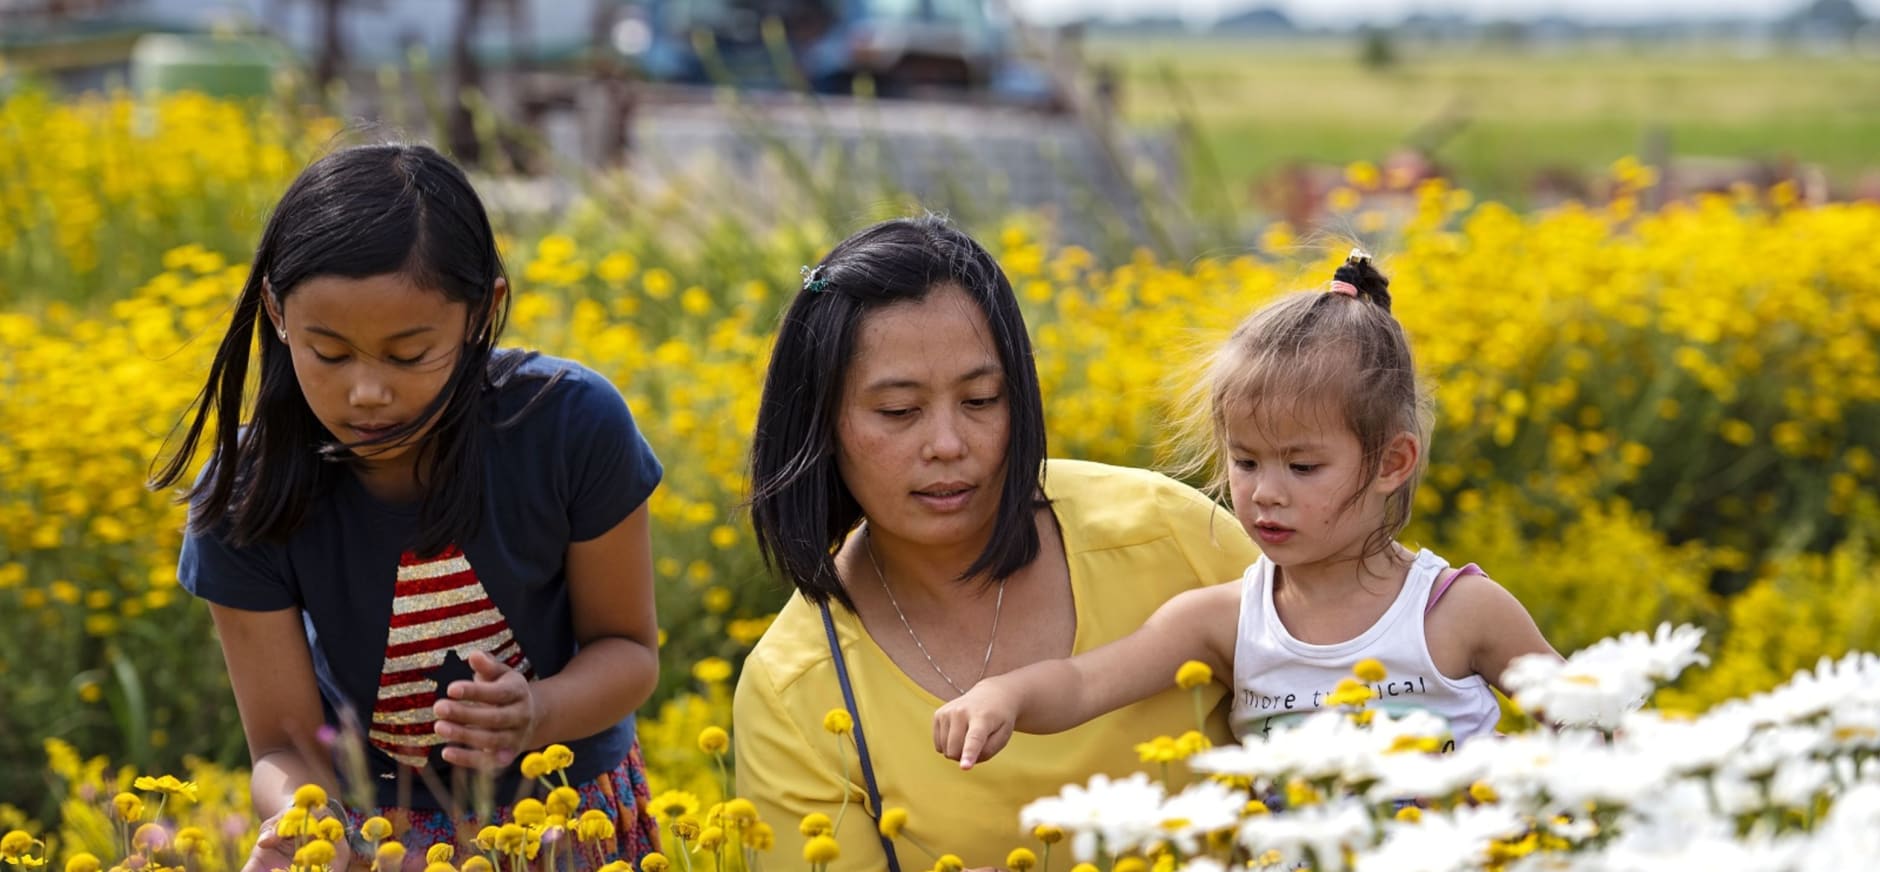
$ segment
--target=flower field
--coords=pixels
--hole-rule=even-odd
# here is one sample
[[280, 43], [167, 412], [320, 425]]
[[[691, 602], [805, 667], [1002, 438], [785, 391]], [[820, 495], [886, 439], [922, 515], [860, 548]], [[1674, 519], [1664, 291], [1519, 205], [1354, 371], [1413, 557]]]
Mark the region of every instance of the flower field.
[[[1827, 767], [1744, 774], [1754, 795], [1690, 798], [1722, 840], [1763, 838], [1771, 868], [1796, 868], [1810, 849], [1782, 834], [1828, 832], [1875, 815], [1872, 721], [1823, 721], [1829, 708], [1799, 707], [1797, 689], [1872, 685], [1874, 667], [1862, 660], [1753, 701], [1823, 659], [1880, 647], [1880, 262], [1880, 204], [1798, 207], [1788, 189], [1743, 190], [1643, 213], [1634, 194], [1651, 182], [1648, 171], [1622, 161], [1611, 202], [1523, 215], [1435, 183], [1398, 193], [1368, 165], [1352, 166], [1341, 205], [1392, 276], [1396, 307], [1434, 390], [1438, 413], [1429, 473], [1409, 536], [1453, 557], [1478, 562], [1520, 598], [1562, 652], [1666, 622], [1700, 627], [1708, 668], [1668, 676], [1652, 698], [1666, 718], [1624, 730], [1641, 748], [1697, 723], [1768, 738], [1770, 755]], [[241, 734], [206, 611], [176, 587], [181, 508], [142, 483], [200, 380], [270, 202], [339, 129], [331, 119], [181, 96], [143, 105], [121, 97], [67, 103], [25, 92], [0, 99], [0, 682], [0, 828], [38, 834], [16, 858], [127, 854], [112, 799], [142, 776], [171, 771], [194, 783], [195, 799], [141, 791], [204, 835], [190, 869], [225, 869], [248, 834]], [[675, 191], [645, 194], [609, 176], [581, 180], [588, 197], [555, 218], [497, 211], [515, 294], [508, 341], [579, 359], [616, 380], [668, 472], [652, 504], [665, 664], [660, 695], [639, 722], [656, 792], [685, 791], [709, 806], [722, 796], [720, 765], [697, 747], [706, 727], [727, 727], [736, 665], [785, 596], [762, 571], [740, 515], [744, 457], [772, 326], [803, 265], [851, 229], [817, 213], [762, 224]], [[1240, 248], [1182, 260], [1103, 255], [1054, 241], [1048, 221], [1020, 214], [971, 230], [995, 250], [1020, 292], [1036, 342], [1052, 454], [1144, 466], [1163, 462], [1187, 361], [1271, 295], [1324, 282], [1345, 247], [1304, 230], [1272, 226]], [[1502, 798], [1427, 815], [1462, 838], [1599, 840], [1560, 798], [1502, 784]], [[1617, 770], [1635, 750], [1623, 742], [1599, 752]], [[1549, 746], [1510, 743], [1505, 755], [1547, 754]], [[1542, 729], [1533, 743], [1583, 741]], [[1326, 868], [1345, 862], [1340, 851], [1313, 853]], [[1676, 823], [1625, 817], [1635, 831]], [[1772, 801], [1777, 784], [1811, 789]], [[1565, 811], [1564, 829], [1532, 828]], [[1843, 801], [1817, 803], [1832, 784]]]

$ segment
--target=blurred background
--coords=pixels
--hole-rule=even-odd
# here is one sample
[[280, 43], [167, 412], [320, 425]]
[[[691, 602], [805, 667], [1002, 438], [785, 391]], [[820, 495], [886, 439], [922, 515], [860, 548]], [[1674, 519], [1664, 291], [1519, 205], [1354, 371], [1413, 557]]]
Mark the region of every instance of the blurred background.
[[245, 749], [206, 611], [176, 587], [181, 509], [142, 483], [200, 382], [270, 207], [301, 166], [339, 144], [392, 137], [429, 140], [469, 167], [492, 211], [515, 289], [509, 341], [581, 359], [618, 383], [669, 473], [653, 502], [664, 645], [661, 689], [639, 722], [655, 784], [716, 798], [715, 769], [693, 746], [699, 728], [726, 724], [736, 666], [787, 595], [759, 564], [742, 514], [743, 466], [770, 334], [805, 265], [864, 223], [923, 209], [945, 212], [992, 248], [1018, 288], [1036, 343], [1053, 455], [1156, 466], [1188, 361], [1275, 293], [1321, 285], [1354, 242], [1380, 254], [1437, 402], [1432, 462], [1408, 539], [1484, 566], [1523, 600], [1561, 651], [1670, 619], [1704, 625], [1712, 667], [1666, 692], [1659, 704], [1691, 711], [1771, 686], [1825, 655], [1880, 648], [1880, 474], [1880, 1], [1362, 0], [1244, 4], [1221, 0], [311, 0], [0, 0], [0, 829], [31, 823], [106, 857], [111, 827], [98, 807], [132, 773], [187, 772], [204, 795], [180, 810], [237, 840], [243, 829]]

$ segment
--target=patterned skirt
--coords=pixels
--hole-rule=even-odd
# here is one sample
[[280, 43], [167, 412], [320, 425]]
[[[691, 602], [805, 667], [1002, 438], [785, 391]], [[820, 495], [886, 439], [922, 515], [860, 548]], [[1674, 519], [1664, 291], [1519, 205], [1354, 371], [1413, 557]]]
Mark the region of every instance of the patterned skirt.
[[[578, 843], [572, 831], [563, 836], [572, 844], [573, 872], [592, 872], [613, 861], [627, 861], [637, 870], [641, 858], [660, 849], [658, 824], [649, 812], [650, 790], [645, 777], [641, 749], [636, 741], [618, 767], [574, 787], [582, 797], [579, 813], [596, 808], [608, 814], [615, 828], [614, 839], [593, 843]], [[486, 823], [467, 817], [454, 822], [445, 811], [378, 808], [361, 813], [349, 808], [347, 814], [355, 828], [370, 815], [384, 816], [393, 824], [393, 837], [407, 849], [407, 857], [423, 858], [431, 846], [446, 842], [456, 846], [456, 864], [479, 851], [473, 843], [478, 830]], [[510, 820], [512, 808], [505, 806], [496, 812], [497, 821]], [[571, 849], [563, 846], [561, 856], [568, 857]], [[557, 869], [568, 869], [564, 862], [557, 861]]]

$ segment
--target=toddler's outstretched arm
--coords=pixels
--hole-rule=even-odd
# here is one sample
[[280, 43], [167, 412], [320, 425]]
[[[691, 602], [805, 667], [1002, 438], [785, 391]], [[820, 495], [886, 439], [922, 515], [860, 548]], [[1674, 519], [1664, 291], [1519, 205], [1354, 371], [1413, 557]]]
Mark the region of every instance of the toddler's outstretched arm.
[[968, 769], [1002, 751], [1014, 732], [1051, 733], [1063, 731], [1169, 688], [1180, 665], [1189, 659], [1204, 662], [1223, 680], [1230, 674], [1241, 586], [1239, 580], [1181, 593], [1160, 607], [1140, 629], [1119, 640], [1072, 658], [1046, 660], [985, 679], [936, 711], [934, 722], [934, 749]]

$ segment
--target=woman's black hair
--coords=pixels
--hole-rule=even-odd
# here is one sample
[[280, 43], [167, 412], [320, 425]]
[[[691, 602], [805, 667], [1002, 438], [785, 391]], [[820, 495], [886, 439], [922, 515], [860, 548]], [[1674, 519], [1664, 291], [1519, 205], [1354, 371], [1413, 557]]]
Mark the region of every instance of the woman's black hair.
[[782, 319], [760, 399], [752, 448], [750, 505], [756, 542], [768, 566], [783, 573], [807, 599], [819, 605], [833, 599], [852, 609], [853, 603], [840, 583], [832, 552], [861, 519], [861, 508], [836, 469], [837, 427], [844, 385], [854, 358], [858, 328], [867, 315], [884, 307], [923, 300], [934, 290], [953, 285], [963, 290], [985, 314], [1004, 375], [1010, 421], [1004, 480], [991, 540], [960, 579], [985, 575], [988, 584], [1000, 582], [1036, 559], [1041, 544], [1032, 518], [1044, 472], [1046, 444], [1041, 395], [1029, 337], [1009, 279], [983, 246], [939, 216], [886, 221], [856, 233], [832, 249], [810, 272]]
[[[402, 440], [435, 419], [435, 424], [414, 449], [423, 491], [414, 546], [419, 554], [431, 554], [474, 535], [482, 508], [485, 387], [504, 382], [529, 356], [493, 353], [507, 314], [507, 295], [497, 302], [493, 290], [504, 272], [485, 209], [462, 170], [434, 149], [418, 144], [373, 144], [337, 150], [308, 166], [291, 184], [272, 213], [180, 447], [153, 477], [152, 487], [171, 487], [185, 474], [208, 424], [215, 423], [214, 449], [203, 473], [189, 491], [191, 531], [216, 533], [235, 546], [287, 538], [305, 518], [310, 502], [334, 485], [337, 462], [354, 458], [353, 448]], [[315, 416], [298, 386], [288, 347], [273, 334], [264, 315], [264, 293], [278, 306], [305, 281], [320, 277], [365, 278], [393, 274], [468, 306], [467, 334], [453, 371], [438, 395], [420, 415], [381, 437], [362, 443], [337, 443]], [[241, 423], [251, 348], [260, 347], [260, 372], [249, 423]]]

